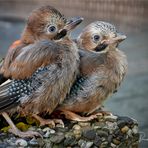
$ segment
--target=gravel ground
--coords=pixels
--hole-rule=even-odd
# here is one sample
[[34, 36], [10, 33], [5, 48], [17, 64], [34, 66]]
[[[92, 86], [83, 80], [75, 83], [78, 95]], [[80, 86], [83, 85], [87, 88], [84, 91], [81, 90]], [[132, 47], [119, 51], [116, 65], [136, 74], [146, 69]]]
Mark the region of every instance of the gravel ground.
[[32, 127], [28, 129], [30, 130], [34, 130], [39, 132], [43, 137], [43, 139], [41, 138], [19, 138], [9, 133], [0, 133], [0, 148], [2, 147], [6, 148], [7, 147], [15, 148], [16, 147], [27, 147], [31, 148], [35, 147], [44, 148], [98, 148], [96, 147], [103, 148], [138, 148], [139, 140], [139, 133], [137, 121], [127, 117], [123, 117], [119, 116], [99, 115], [98, 118], [90, 122], [65, 122], [65, 126], [64, 128], [57, 124], [55, 128], [53, 129], [52, 129], [48, 127], [42, 127], [30, 126]]

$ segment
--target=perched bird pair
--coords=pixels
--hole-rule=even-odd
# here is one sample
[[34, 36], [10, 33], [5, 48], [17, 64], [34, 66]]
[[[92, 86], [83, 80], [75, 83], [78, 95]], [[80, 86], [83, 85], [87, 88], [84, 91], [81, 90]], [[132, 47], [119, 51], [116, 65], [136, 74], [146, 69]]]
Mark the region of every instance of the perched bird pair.
[[[15, 111], [25, 115], [30, 115], [32, 116], [41, 122], [41, 124], [48, 123], [54, 124], [52, 120], [45, 120], [40, 117], [39, 114], [48, 113], [50, 114], [56, 107], [59, 104], [63, 101], [70, 89], [76, 77], [78, 71], [79, 61], [78, 49], [76, 45], [69, 36], [69, 32], [82, 22], [83, 18], [79, 17], [75, 17], [70, 21], [66, 20], [62, 14], [54, 8], [49, 6], [44, 6], [34, 11], [29, 17], [27, 24], [20, 40], [20, 41], [15, 42], [9, 50], [3, 63], [1, 69], [1, 73], [4, 78], [11, 78], [10, 82], [7, 83], [0, 86], [0, 111], [3, 116], [7, 121], [11, 127], [11, 132], [21, 137], [31, 137], [35, 135], [40, 135], [36, 132], [31, 131], [23, 132], [19, 131], [15, 126], [11, 120], [8, 114], [12, 115]], [[60, 121], [54, 120], [55, 123]]]
[[[125, 75], [127, 70], [127, 64], [126, 57], [123, 52], [118, 49], [118, 44], [126, 38], [125, 36], [118, 33], [113, 25], [105, 22], [98, 21], [91, 24], [84, 29], [77, 39], [76, 43], [79, 48], [80, 61], [79, 70], [79, 75], [77, 72], [78, 66], [69, 66], [64, 62], [68, 60], [68, 55], [62, 58], [62, 59], [65, 64], [66, 72], [62, 64], [57, 64], [58, 68], [48, 69], [45, 64], [39, 64], [38, 59], [40, 62], [40, 57], [35, 56], [35, 58], [29, 56], [30, 52], [31, 52], [33, 56], [39, 54], [34, 47], [27, 49], [19, 50], [19, 57], [16, 64], [13, 64], [15, 60], [9, 61], [11, 56], [7, 58], [9, 62], [9, 64], [13, 66], [8, 70], [8, 74], [3, 72], [4, 77], [11, 77], [17, 79], [24, 79], [22, 80], [13, 80], [9, 83], [0, 87], [0, 111], [6, 111], [10, 108], [16, 110], [16, 106], [20, 109], [16, 111], [22, 112], [26, 114], [32, 113], [34, 117], [40, 119], [37, 115], [43, 112], [46, 112], [50, 113], [54, 110], [60, 110], [64, 115], [65, 113], [66, 118], [78, 121], [87, 121], [96, 118], [98, 113], [95, 113], [96, 109], [100, 107], [105, 99], [115, 91], [117, 90]], [[66, 40], [68, 48], [72, 49], [71, 44], [74, 44], [73, 41], [67, 42], [67, 36], [65, 34], [65, 29], [67, 26], [59, 33], [53, 38], [49, 38], [55, 40], [60, 38], [60, 41], [53, 41], [50, 47], [50, 51], [55, 45], [60, 50], [61, 44], [64, 45]], [[68, 79], [69, 73], [71, 76], [73, 72], [73, 77], [70, 82], [74, 81], [76, 74], [77, 74], [77, 78], [70, 90], [67, 91], [66, 83], [68, 83], [66, 80], [64, 85], [61, 85], [61, 81], [64, 82], [63, 79], [64, 77]], [[50, 63], [47, 62], [47, 65], [55, 64], [55, 60], [51, 59], [57, 54], [55, 48], [53, 53], [52, 51], [52, 56], [48, 56]], [[46, 57], [45, 49], [49, 50], [49, 43], [44, 50], [45, 42], [42, 44], [37, 46], [43, 47], [40, 51], [41, 57], [42, 54]], [[29, 71], [26, 78], [24, 74], [27, 69], [35, 71], [39, 66], [44, 66], [38, 69], [35, 73]], [[17, 78], [13, 72], [16, 72], [15, 66], [17, 66], [20, 65], [20, 70], [17, 74]], [[62, 95], [64, 90], [60, 91], [60, 88], [64, 86], [66, 87], [65, 91], [67, 94]], [[85, 114], [90, 116], [83, 116], [77, 115], [80, 113], [81, 115]], [[37, 64], [35, 68], [36, 69], [32, 68], [34, 64]], [[74, 20], [68, 22], [73, 24]], [[61, 78], [58, 84], [58, 77]], [[63, 49], [67, 51], [67, 47], [61, 49]], [[46, 100], [47, 96], [51, 99]], [[16, 87], [15, 85], [19, 85], [21, 87]], [[36, 58], [35, 62], [31, 61]], [[74, 47], [75, 51], [78, 47]], [[10, 93], [6, 95], [6, 91]], [[8, 103], [11, 99], [12, 103]], [[62, 97], [61, 101], [58, 100]], [[63, 37], [63, 33], [66, 37]], [[72, 59], [68, 61], [72, 62]], [[21, 64], [25, 61], [25, 64]], [[76, 65], [78, 64], [70, 63]], [[57, 104], [59, 106], [56, 108]], [[46, 107], [50, 107], [47, 109]], [[20, 136], [24, 134], [20, 134]], [[50, 88], [53, 87], [54, 89]], [[10, 92], [12, 95], [11, 97]]]

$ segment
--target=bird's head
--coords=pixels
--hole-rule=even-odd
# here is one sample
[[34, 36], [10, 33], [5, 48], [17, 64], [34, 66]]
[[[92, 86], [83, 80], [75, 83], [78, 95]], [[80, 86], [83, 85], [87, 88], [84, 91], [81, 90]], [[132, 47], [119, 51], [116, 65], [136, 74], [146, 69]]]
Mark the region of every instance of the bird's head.
[[[36, 40], [47, 39], [51, 40], [56, 39], [56, 40], [61, 38], [67, 35], [68, 32], [73, 29], [81, 22], [82, 22], [82, 19], [75, 17], [75, 21], [76, 23], [73, 22], [69, 23], [69, 22], [59, 11], [54, 8], [50, 6], [43, 6], [33, 11], [29, 17], [24, 31], [22, 37], [24, 41], [29, 42], [33, 42]], [[69, 27], [72, 26], [74, 27]]]
[[110, 50], [111, 49], [116, 49], [116, 48], [120, 42], [126, 39], [126, 36], [121, 34], [117, 33], [115, 26], [109, 23], [100, 21], [97, 21], [92, 23], [85, 28], [79, 36], [77, 40], [79, 47], [84, 49], [89, 50], [96, 52], [106, 52]]

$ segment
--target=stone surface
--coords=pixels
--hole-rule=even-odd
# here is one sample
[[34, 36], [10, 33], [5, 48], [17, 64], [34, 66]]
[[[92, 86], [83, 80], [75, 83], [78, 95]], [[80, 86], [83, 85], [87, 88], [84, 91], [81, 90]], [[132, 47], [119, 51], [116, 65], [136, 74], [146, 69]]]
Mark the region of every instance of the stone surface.
[[41, 138], [19, 138], [13, 135], [14, 134], [0, 132], [0, 148], [7, 147], [27, 147], [32, 148], [37, 147], [58, 148], [98, 148], [96, 147], [105, 148], [115, 148], [117, 147], [121, 148], [128, 147], [134, 148], [138, 147], [139, 135], [138, 125], [136, 121], [127, 117], [120, 117], [116, 116], [116, 118], [114, 117], [98, 116], [98, 119], [93, 120], [88, 122], [77, 122], [69, 121], [65, 119], [64, 122], [66, 123], [64, 128], [56, 126], [54, 129], [52, 129], [48, 127], [43, 127], [31, 126], [29, 129], [35, 130], [39, 132], [43, 135], [43, 139]]

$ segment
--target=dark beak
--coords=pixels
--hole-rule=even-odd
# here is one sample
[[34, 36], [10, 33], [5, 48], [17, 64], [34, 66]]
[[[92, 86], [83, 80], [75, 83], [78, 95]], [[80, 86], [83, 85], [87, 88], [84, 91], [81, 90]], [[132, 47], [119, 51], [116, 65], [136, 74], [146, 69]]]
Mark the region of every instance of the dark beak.
[[67, 29], [67, 33], [68, 32], [76, 28], [84, 19], [81, 17], [73, 17], [69, 19], [66, 24], [64, 28], [66, 31]]
[[58, 40], [62, 38], [68, 34], [66, 33], [68, 33], [79, 25], [84, 19], [81, 17], [73, 17], [69, 19], [66, 24], [64, 28], [61, 30], [60, 31], [54, 38], [54, 40]]

